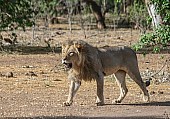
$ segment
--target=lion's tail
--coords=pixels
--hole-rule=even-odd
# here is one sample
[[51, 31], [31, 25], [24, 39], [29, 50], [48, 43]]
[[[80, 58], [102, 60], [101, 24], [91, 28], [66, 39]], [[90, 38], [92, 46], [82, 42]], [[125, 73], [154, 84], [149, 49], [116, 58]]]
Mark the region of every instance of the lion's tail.
[[150, 84], [150, 81], [153, 79], [150, 78], [146, 80], [145, 83], [145, 84], [147, 88]]

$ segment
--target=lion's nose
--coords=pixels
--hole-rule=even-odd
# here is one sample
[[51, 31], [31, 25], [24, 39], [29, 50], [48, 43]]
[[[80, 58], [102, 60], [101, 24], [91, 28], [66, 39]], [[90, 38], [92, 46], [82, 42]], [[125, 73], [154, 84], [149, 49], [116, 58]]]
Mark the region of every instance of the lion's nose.
[[62, 64], [65, 64], [66, 63], [66, 59], [62, 59]]

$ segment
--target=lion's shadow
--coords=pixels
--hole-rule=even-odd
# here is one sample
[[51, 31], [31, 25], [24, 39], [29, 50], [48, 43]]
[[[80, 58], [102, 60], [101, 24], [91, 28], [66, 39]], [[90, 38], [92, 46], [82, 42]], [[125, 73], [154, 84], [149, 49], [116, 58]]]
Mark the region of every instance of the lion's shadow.
[[117, 103], [113, 104], [104, 104], [107, 105], [127, 105], [140, 106], [170, 106], [170, 101], [165, 101], [163, 102], [157, 102], [143, 103], [121, 103], [115, 104]]

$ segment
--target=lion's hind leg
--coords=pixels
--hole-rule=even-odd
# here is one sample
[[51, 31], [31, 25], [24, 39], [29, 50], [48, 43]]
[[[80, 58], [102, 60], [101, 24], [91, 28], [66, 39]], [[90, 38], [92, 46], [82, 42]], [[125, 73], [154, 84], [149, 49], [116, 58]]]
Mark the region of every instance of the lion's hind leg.
[[146, 89], [146, 85], [143, 81], [139, 72], [138, 68], [135, 69], [137, 70], [130, 70], [129, 69], [128, 74], [131, 78], [133, 80], [136, 82], [142, 91], [144, 95], [143, 99], [145, 102], [149, 102], [150, 100], [148, 90]]
[[116, 98], [113, 102], [117, 103], [121, 103], [122, 101], [125, 97], [128, 91], [128, 89], [127, 89], [125, 80], [126, 72], [122, 70], [120, 70], [116, 72], [115, 75], [116, 80], [120, 90], [120, 94], [117, 100]]

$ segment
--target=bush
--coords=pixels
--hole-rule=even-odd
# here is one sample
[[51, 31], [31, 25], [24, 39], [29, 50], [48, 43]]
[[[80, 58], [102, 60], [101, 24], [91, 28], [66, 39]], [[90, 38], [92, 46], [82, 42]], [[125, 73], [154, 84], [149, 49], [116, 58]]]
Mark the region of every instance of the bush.
[[158, 27], [153, 30], [153, 32], [141, 35], [141, 36], [138, 43], [132, 47], [136, 50], [139, 50], [143, 48], [151, 47], [152, 48], [154, 52], [160, 52], [162, 48], [163, 49], [167, 48], [168, 45], [170, 45], [170, 2], [167, 0], [151, 0], [151, 4], [154, 4], [156, 9], [156, 12], [161, 15], [162, 21], [163, 23], [158, 26]]
[[152, 48], [154, 52], [160, 52], [160, 49], [166, 49], [167, 46], [170, 45], [170, 26], [168, 25], [160, 25], [157, 29], [153, 30], [155, 31], [150, 33], [144, 34], [140, 37], [140, 38], [139, 42], [132, 47], [137, 51], [143, 48], [147, 48], [150, 47]]

